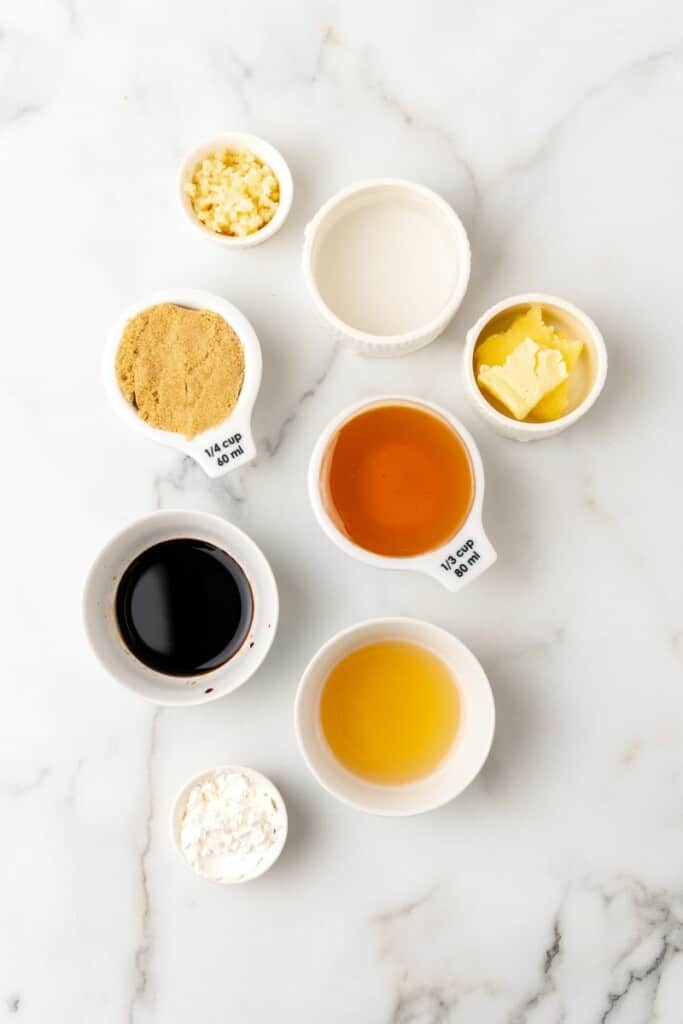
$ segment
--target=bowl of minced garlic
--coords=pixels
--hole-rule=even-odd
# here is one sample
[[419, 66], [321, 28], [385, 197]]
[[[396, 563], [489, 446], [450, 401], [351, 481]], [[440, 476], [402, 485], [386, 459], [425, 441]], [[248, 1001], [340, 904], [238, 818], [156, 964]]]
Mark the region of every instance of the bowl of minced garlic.
[[521, 441], [537, 440], [557, 434], [580, 419], [595, 402], [604, 385], [607, 368], [607, 355], [603, 337], [596, 325], [586, 314], [566, 300], [544, 294], [530, 293], [503, 300], [485, 312], [468, 332], [464, 356], [465, 379], [468, 393], [478, 412], [502, 435]]
[[225, 246], [239, 248], [260, 244], [279, 230], [289, 213], [293, 192], [292, 178], [287, 163], [279, 152], [262, 138], [242, 133], [229, 133], [214, 138], [190, 151], [181, 164], [178, 183], [181, 206], [190, 223], [205, 236]]
[[261, 380], [262, 359], [259, 341], [249, 321], [229, 302], [211, 293], [187, 289], [175, 289], [159, 294], [127, 311], [113, 326], [105, 352], [104, 369], [105, 382], [112, 404], [128, 423], [155, 440], [192, 456], [210, 476], [219, 476], [246, 463], [256, 454], [250, 423], [252, 410]]

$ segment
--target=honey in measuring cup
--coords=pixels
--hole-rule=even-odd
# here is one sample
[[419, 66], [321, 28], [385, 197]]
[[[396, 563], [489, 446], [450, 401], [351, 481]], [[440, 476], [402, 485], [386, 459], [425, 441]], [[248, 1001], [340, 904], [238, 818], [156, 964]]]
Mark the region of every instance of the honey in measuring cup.
[[438, 549], [457, 533], [469, 514], [474, 496], [474, 475], [469, 453], [459, 435], [441, 416], [422, 407], [406, 402], [373, 406], [361, 411], [342, 425], [328, 447], [322, 466], [322, 495], [329, 515], [339, 530], [358, 547], [385, 557], [411, 557]]

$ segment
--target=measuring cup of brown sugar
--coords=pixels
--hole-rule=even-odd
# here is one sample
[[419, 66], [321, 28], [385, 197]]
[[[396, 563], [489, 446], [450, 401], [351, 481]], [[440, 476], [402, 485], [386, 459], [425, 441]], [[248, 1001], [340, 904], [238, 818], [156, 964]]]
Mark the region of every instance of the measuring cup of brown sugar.
[[245, 316], [226, 299], [205, 291], [180, 288], [158, 292], [125, 311], [111, 329], [105, 349], [103, 366], [105, 386], [113, 407], [130, 426], [155, 441], [192, 457], [210, 477], [219, 477], [245, 465], [255, 457], [256, 449], [251, 428], [251, 415], [262, 377], [262, 354], [257, 334]]
[[496, 561], [496, 553], [484, 531], [482, 521], [484, 474], [481, 458], [473, 438], [459, 420], [445, 410], [425, 400], [402, 396], [381, 396], [352, 405], [337, 416], [322, 433], [312, 453], [308, 474], [309, 496], [316, 518], [329, 538], [347, 554], [367, 564], [381, 568], [417, 571], [432, 576], [450, 591], [456, 591], [480, 575]]

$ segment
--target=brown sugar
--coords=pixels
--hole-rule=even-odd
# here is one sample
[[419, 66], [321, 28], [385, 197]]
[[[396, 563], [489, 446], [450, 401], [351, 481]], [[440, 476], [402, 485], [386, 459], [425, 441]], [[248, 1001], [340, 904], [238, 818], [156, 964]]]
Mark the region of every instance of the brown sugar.
[[144, 421], [159, 429], [179, 433], [190, 439], [225, 420], [236, 405], [244, 380], [244, 351], [238, 336], [222, 317], [209, 310], [185, 308], [168, 302], [144, 310], [131, 319], [125, 327], [116, 357], [116, 372], [119, 389]]

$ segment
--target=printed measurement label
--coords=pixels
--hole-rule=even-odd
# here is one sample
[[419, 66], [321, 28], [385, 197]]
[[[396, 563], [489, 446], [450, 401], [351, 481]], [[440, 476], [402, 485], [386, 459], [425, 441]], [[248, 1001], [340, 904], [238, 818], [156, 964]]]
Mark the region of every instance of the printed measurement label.
[[241, 433], [236, 433], [219, 442], [215, 442], [203, 450], [206, 456], [214, 462], [220, 467], [224, 466], [231, 462], [235, 462], [246, 453], [241, 445], [242, 437]]
[[448, 573], [452, 573], [459, 578], [465, 575], [479, 561], [481, 556], [476, 549], [474, 540], [470, 538], [463, 543], [453, 554], [449, 554], [444, 561], [440, 563], [441, 568]]

